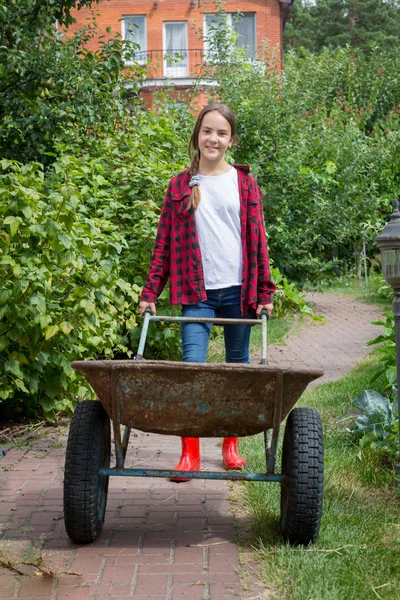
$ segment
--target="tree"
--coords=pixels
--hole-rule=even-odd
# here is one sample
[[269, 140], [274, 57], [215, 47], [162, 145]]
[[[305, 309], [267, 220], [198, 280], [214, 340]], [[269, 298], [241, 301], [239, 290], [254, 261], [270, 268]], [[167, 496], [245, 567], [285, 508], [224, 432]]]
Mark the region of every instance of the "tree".
[[131, 91], [135, 93], [144, 69], [135, 64], [126, 71], [124, 58], [134, 51], [135, 45], [115, 38], [102, 45], [98, 52], [90, 52], [84, 46], [95, 33], [95, 27], [89, 27], [67, 39], [60, 26], [67, 26], [73, 22], [70, 9], [92, 5], [92, 0], [67, 0], [63, 2], [56, 0], [0, 0], [0, 94], [2, 98], [0, 110], [0, 156], [23, 161], [36, 160], [46, 164], [54, 160], [55, 144], [57, 138], [69, 137], [73, 129], [73, 136], [96, 134], [115, 127], [125, 110], [123, 78], [131, 79]]
[[284, 32], [285, 49], [304, 49], [313, 52], [320, 52], [323, 47], [331, 48], [349, 46], [369, 50], [374, 44], [382, 48], [389, 49], [400, 44], [400, 5], [398, 0], [316, 0], [315, 4], [307, 0], [301, 0], [295, 3]]

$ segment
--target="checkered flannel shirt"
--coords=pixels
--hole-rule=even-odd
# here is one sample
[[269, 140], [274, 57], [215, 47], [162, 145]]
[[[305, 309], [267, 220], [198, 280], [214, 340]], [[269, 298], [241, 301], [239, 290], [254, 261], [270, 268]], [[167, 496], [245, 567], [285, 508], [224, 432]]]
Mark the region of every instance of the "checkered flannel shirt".
[[[186, 209], [191, 190], [189, 183], [191, 178], [187, 169], [175, 176], [169, 183], [159, 221], [149, 273], [140, 299], [147, 302], [155, 302], [170, 278], [170, 304], [185, 304], [192, 305], [207, 299], [204, 281], [201, 253], [197, 234], [194, 209]], [[255, 310], [258, 304], [266, 304], [272, 302], [272, 294], [277, 288], [271, 279], [262, 205], [262, 194], [247, 166], [234, 165], [238, 172], [242, 251], [243, 256], [241, 302], [241, 315], [247, 315]]]

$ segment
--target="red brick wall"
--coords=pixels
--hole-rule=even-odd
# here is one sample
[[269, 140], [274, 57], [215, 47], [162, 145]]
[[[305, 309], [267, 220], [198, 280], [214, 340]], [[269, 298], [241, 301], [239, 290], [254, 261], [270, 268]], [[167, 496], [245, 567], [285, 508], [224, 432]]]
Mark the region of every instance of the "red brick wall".
[[[93, 4], [91, 11], [87, 9], [73, 12], [77, 22], [71, 29], [72, 31], [85, 25], [86, 19], [91, 19], [94, 14], [101, 33], [107, 37], [106, 28], [110, 27], [113, 33], [121, 33], [121, 24], [120, 20], [123, 16], [136, 15], [145, 15], [147, 19], [148, 50], [161, 50], [163, 45], [162, 34], [162, 21], [188, 21], [189, 48], [202, 48], [202, 41], [196, 38], [195, 33], [190, 26], [190, 21], [194, 21], [196, 26], [203, 30], [203, 12], [215, 12], [215, 4], [210, 0], [202, 0], [201, 9], [197, 8], [197, 0], [195, 0], [195, 9], [190, 9], [190, 0], [159, 0], [157, 9], [153, 5], [153, 0], [101, 0], [100, 4]], [[281, 39], [281, 32], [279, 0], [226, 0], [225, 5], [226, 12], [234, 12], [238, 10], [256, 13], [257, 39], [258, 46], [267, 38], [273, 48], [280, 45]], [[96, 45], [92, 43], [92, 50]]]
[[[211, 0], [201, 0], [201, 8], [197, 7], [198, 2], [195, 0], [195, 8], [190, 8], [190, 0], [158, 0], [158, 5], [155, 9], [153, 0], [102, 0], [99, 4], [92, 4], [92, 10], [84, 9], [73, 13], [77, 23], [69, 29], [73, 31], [82, 27], [87, 23], [92, 22], [94, 15], [99, 29], [99, 34], [103, 34], [107, 38], [106, 28], [111, 28], [111, 36], [122, 32], [122, 24], [120, 20], [123, 16], [138, 15], [146, 15], [147, 35], [147, 51], [163, 49], [163, 21], [188, 21], [188, 49], [203, 49], [203, 41], [197, 37], [191, 22], [202, 31], [203, 27], [203, 12], [215, 12], [215, 3]], [[226, 12], [256, 12], [256, 23], [257, 47], [267, 39], [270, 45], [271, 50], [275, 51], [280, 59], [281, 29], [280, 9], [279, 0], [226, 0], [225, 5]], [[88, 43], [88, 47], [92, 50], [98, 49], [97, 35], [94, 40]], [[190, 68], [193, 73], [194, 64], [198, 61], [198, 57], [192, 57]], [[147, 101], [151, 96], [148, 91], [143, 93]], [[162, 75], [161, 71], [156, 74], [157, 77]]]

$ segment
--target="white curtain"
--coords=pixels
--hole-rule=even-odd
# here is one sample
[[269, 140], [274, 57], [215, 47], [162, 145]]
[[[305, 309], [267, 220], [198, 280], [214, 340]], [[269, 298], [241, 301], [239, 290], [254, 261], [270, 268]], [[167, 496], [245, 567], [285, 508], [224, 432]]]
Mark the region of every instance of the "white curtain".
[[205, 54], [208, 60], [217, 59], [217, 57], [211, 55], [209, 40], [211, 39], [218, 24], [219, 19], [225, 19], [228, 27], [233, 28], [236, 33], [238, 33], [238, 46], [246, 50], [247, 55], [252, 58], [255, 58], [256, 54], [256, 46], [255, 13], [246, 13], [238, 17], [236, 13], [227, 13], [226, 16], [219, 17], [217, 14], [209, 14], [205, 15], [204, 46]]
[[145, 16], [130, 16], [124, 18], [124, 38], [139, 45], [139, 51], [135, 55], [136, 60], [142, 62], [146, 62], [147, 54], [146, 24]]
[[[169, 63], [167, 59], [166, 67], [169, 75], [175, 75], [183, 74], [184, 70], [186, 73], [188, 62], [187, 29], [187, 22], [167, 22], [165, 25], [165, 54], [173, 60]], [[176, 60], [176, 55], [183, 57]]]
[[234, 27], [235, 31], [239, 34], [238, 43], [239, 46], [245, 49], [249, 57], [255, 58], [256, 51], [255, 28], [255, 14], [244, 14], [239, 21], [235, 23]]

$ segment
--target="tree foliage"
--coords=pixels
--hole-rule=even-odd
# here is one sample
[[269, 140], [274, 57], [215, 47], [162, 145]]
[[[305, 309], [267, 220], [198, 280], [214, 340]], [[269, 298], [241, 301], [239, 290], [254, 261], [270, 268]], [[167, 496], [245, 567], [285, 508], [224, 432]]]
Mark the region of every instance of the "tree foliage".
[[306, 0], [296, 0], [291, 10], [284, 31], [284, 45], [286, 50], [292, 49], [302, 52], [307, 51], [318, 53], [324, 48], [351, 47], [368, 51], [375, 45], [382, 49], [391, 49], [400, 45], [400, 5], [398, 0], [317, 0], [313, 2]]
[[96, 33], [95, 25], [90, 25], [67, 39], [61, 26], [72, 23], [71, 8], [92, 5], [89, 1], [24, 0], [16, 2], [5, 0], [0, 0], [0, 93], [2, 100], [0, 107], [0, 156], [23, 161], [36, 160], [47, 164], [52, 161], [57, 139], [71, 139], [71, 129], [74, 135], [82, 133], [92, 137], [112, 131], [121, 121], [125, 113], [124, 97], [126, 93], [123, 83], [124, 76], [131, 81], [131, 93], [137, 91], [143, 72], [141, 67], [134, 65], [126, 73], [124, 58], [135, 51], [135, 45], [117, 38], [101, 44], [97, 52], [88, 51], [85, 46]]

